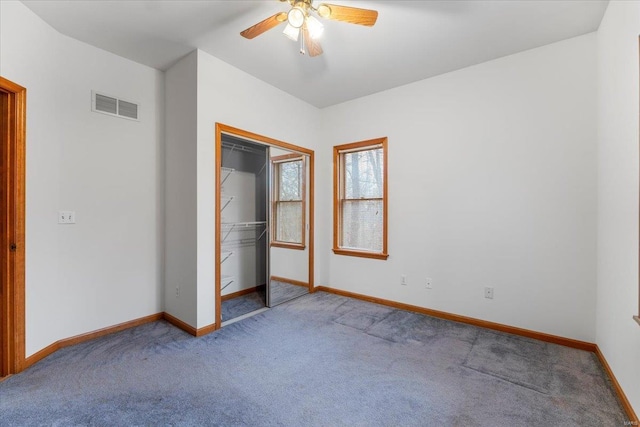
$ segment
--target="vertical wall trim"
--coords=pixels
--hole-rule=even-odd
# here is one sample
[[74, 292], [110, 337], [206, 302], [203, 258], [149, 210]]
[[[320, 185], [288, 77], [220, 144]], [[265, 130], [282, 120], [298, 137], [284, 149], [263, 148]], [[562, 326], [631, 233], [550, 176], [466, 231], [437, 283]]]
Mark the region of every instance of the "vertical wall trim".
[[0, 324], [2, 355], [0, 362], [0, 377], [20, 372], [25, 368], [25, 243], [26, 125], [26, 89], [0, 76], [0, 108], [4, 127], [0, 128], [0, 148], [5, 164], [1, 165], [0, 187], [1, 203], [6, 209], [2, 216], [3, 221], [0, 225], [0, 300], [3, 315]]

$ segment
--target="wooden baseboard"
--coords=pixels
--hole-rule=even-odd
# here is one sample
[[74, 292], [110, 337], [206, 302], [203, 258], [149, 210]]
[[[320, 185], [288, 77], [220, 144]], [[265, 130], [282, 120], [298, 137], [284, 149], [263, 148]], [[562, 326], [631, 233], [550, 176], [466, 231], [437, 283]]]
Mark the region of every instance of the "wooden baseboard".
[[163, 318], [163, 313], [158, 313], [126, 322], [125, 322], [112, 326], [93, 331], [57, 341], [28, 357], [25, 361], [25, 368], [30, 366], [62, 348], [80, 343], [107, 335], [134, 327], [160, 320]]
[[203, 336], [212, 332], [217, 329], [215, 323], [198, 329], [169, 314], [165, 312], [163, 314], [163, 319], [169, 323], [196, 337]]
[[194, 336], [199, 337], [211, 333], [217, 329], [215, 323], [198, 329], [194, 328], [171, 315], [165, 312], [162, 312], [129, 321], [83, 334], [57, 341], [42, 349], [25, 359], [25, 369], [62, 348], [80, 343], [110, 334], [145, 324], [161, 320], [165, 320], [175, 326], [189, 333]]
[[307, 288], [309, 287], [309, 284], [305, 282], [292, 279], [290, 279], [278, 276], [271, 276], [271, 280], [273, 280], [277, 281]]
[[488, 329], [497, 330], [503, 332], [535, 339], [591, 352], [595, 352], [596, 345], [592, 343], [562, 337], [497, 323], [450, 313], [440, 311], [412, 305], [350, 292], [323, 286], [318, 286], [314, 290], [321, 291], [358, 299], [391, 307], [444, 319], [472, 325]]
[[207, 326], [205, 326], [196, 330], [196, 337], [200, 337], [208, 334], [218, 329], [216, 325], [216, 323], [214, 323]]
[[603, 367], [603, 368], [609, 377], [614, 388], [617, 394], [621, 404], [627, 415], [630, 425], [636, 426], [640, 425], [640, 421], [615, 376], [599, 347], [596, 344], [595, 349], [595, 353]]
[[[259, 286], [244, 289], [236, 292], [221, 296], [221, 301], [225, 301], [249, 294], [256, 291], [261, 287]], [[265, 285], [260, 285], [263, 286]]]
[[163, 319], [174, 326], [196, 337], [197, 332], [196, 328], [169, 314], [165, 312], [163, 314]]

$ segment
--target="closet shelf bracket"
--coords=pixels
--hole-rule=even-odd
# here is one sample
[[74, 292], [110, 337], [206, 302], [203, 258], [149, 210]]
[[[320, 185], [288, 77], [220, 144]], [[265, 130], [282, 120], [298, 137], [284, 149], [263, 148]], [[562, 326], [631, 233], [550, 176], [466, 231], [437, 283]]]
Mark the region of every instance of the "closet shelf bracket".
[[221, 278], [221, 283], [222, 285], [221, 290], [223, 290], [235, 281], [233, 276], [227, 276], [223, 275]]
[[233, 230], [235, 228], [235, 224], [231, 224], [231, 225], [229, 229], [223, 237], [222, 240], [222, 244], [227, 239], [229, 235]]
[[220, 262], [221, 264], [225, 262], [227, 259], [233, 255], [233, 252], [229, 251], [230, 252], [222, 252], [222, 258]]
[[221, 209], [221, 212], [224, 211], [224, 210], [234, 198], [235, 197], [232, 196], [228, 197], [221, 197], [223, 203], [224, 203]]
[[235, 170], [236, 169], [231, 168], [221, 167], [221, 171], [223, 175], [220, 185], [223, 185], [224, 183]]

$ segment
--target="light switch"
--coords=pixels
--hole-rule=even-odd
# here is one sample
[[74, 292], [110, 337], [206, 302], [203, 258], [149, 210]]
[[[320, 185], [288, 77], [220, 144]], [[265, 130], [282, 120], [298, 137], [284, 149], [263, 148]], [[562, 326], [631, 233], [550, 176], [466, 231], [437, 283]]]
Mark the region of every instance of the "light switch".
[[75, 224], [76, 219], [76, 215], [75, 211], [59, 211], [58, 214], [58, 223], [61, 224]]

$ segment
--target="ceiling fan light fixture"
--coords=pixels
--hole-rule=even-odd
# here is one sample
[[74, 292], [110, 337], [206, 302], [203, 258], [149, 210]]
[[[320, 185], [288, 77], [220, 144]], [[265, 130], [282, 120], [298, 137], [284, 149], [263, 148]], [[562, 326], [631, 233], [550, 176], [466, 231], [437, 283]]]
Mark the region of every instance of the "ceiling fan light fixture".
[[306, 20], [306, 24], [309, 35], [312, 39], [317, 39], [322, 35], [324, 28], [323, 24], [313, 16], [308, 16]]
[[283, 32], [283, 34], [293, 41], [297, 41], [299, 37], [300, 29], [295, 27], [288, 23]]
[[299, 42], [301, 46], [300, 53], [305, 54], [307, 51], [312, 58], [323, 53], [322, 48], [317, 40], [323, 32], [325, 26], [316, 18], [323, 18], [371, 27], [375, 25], [378, 15], [376, 10], [322, 3], [314, 8], [314, 0], [279, 0], [283, 3], [287, 3], [292, 7], [286, 12], [279, 12], [242, 31], [240, 35], [248, 39], [252, 39], [277, 26], [286, 22], [286, 27], [283, 32], [289, 39]]
[[328, 18], [331, 14], [331, 9], [329, 5], [323, 3], [318, 6], [316, 10], [319, 16], [323, 18]]
[[300, 7], [296, 6], [289, 11], [287, 16], [288, 24], [295, 28], [301, 28], [304, 23], [306, 14], [304, 10]]

